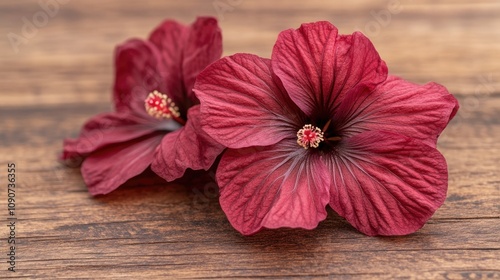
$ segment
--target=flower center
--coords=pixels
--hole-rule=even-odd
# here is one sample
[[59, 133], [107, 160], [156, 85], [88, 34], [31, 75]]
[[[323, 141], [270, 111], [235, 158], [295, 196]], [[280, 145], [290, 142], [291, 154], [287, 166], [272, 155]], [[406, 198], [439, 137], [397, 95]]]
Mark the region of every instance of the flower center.
[[321, 129], [310, 124], [305, 124], [304, 127], [297, 132], [297, 143], [305, 149], [307, 149], [310, 147], [316, 148], [319, 146], [320, 142], [324, 141], [324, 134]]
[[179, 118], [180, 114], [179, 109], [173, 101], [166, 95], [159, 92], [156, 90], [149, 94], [145, 101], [145, 108], [148, 114], [158, 119]]

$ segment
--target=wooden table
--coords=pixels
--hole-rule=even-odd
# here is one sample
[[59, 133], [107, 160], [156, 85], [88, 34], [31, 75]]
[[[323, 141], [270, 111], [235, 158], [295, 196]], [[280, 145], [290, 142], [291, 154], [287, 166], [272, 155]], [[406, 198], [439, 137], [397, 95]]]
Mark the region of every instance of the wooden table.
[[[58, 11], [47, 15], [37, 1], [9, 1], [0, 2], [0, 152], [1, 212], [0, 277], [147, 279], [208, 278], [284, 278], [397, 279], [500, 279], [500, 175], [498, 165], [500, 157], [500, 2], [496, 0], [414, 1], [410, 0], [302, 1], [251, 1], [247, 0], [179, 1], [144, 0], [139, 1], [59, 0]], [[448, 160], [450, 174], [448, 197], [444, 204], [421, 230], [409, 236], [377, 238], [364, 236], [333, 212], [314, 230], [268, 230], [250, 237], [243, 237], [231, 227], [219, 206], [215, 185], [187, 183], [165, 184], [150, 176], [134, 180], [108, 196], [93, 198], [88, 194], [79, 170], [64, 167], [56, 160], [63, 138], [76, 136], [83, 122], [94, 114], [111, 109], [112, 64], [114, 46], [131, 37], [145, 37], [163, 18], [173, 18], [186, 23], [193, 21], [196, 15], [214, 15], [219, 17], [224, 36], [224, 55], [248, 51], [268, 58], [279, 31], [297, 27], [303, 22], [329, 20], [345, 34], [359, 29], [370, 37], [392, 73], [421, 84], [432, 80], [445, 85], [461, 102], [461, 110], [440, 138], [439, 148]], [[12, 162], [16, 165], [16, 203], [15, 207], [16, 273], [8, 272], [9, 234], [7, 203], [7, 165]], [[11, 42], [12, 34], [24, 37], [14, 48]]]

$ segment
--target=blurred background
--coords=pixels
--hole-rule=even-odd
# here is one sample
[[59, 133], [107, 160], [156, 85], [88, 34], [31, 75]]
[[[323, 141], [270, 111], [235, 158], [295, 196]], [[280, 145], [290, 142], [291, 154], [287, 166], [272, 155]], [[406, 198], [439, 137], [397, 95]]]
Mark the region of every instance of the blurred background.
[[324, 20], [330, 21], [339, 28], [341, 33], [363, 32], [371, 39], [382, 57], [388, 64], [390, 72], [415, 82], [422, 83], [432, 80], [443, 84], [456, 94], [470, 94], [478, 91], [481, 96], [500, 87], [500, 67], [498, 63], [500, 44], [500, 0], [478, 0], [419, 1], [413, 0], [286, 1], [215, 0], [201, 1], [189, 0], [177, 1], [141, 0], [140, 5], [133, 1], [112, 0], [108, 1], [92, 0], [83, 1], [67, 0], [34, 0], [8, 1], [0, 2], [0, 78], [1, 88], [0, 107], [33, 104], [101, 103], [110, 101], [110, 90], [113, 79], [112, 63], [114, 46], [131, 37], [146, 38], [151, 30], [166, 18], [176, 19], [187, 24], [191, 22], [199, 15], [211, 15], [219, 18], [224, 38], [224, 54], [229, 55], [238, 52], [247, 52], [269, 57], [279, 31], [299, 27], [301, 23]]

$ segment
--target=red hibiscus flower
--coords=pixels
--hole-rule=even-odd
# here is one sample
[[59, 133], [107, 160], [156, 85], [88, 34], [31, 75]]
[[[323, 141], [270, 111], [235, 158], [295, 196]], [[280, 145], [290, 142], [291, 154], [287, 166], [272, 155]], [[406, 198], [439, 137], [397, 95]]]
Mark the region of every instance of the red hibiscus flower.
[[262, 228], [297, 227], [312, 229], [328, 215], [324, 208], [328, 204], [356, 228], [367, 235], [404, 235], [418, 230], [445, 200], [447, 188], [447, 164], [436, 148], [437, 138], [459, 108], [457, 101], [444, 87], [434, 83], [419, 86], [387, 74], [387, 68], [369, 40], [359, 32], [349, 35], [339, 35], [337, 28], [327, 22], [304, 24], [297, 30], [286, 30], [279, 35], [270, 60], [247, 54], [239, 54], [219, 60], [199, 74], [194, 90], [201, 102], [201, 126], [212, 138], [229, 148], [224, 153], [217, 170], [217, 179], [221, 191], [220, 203], [233, 226], [243, 234], [253, 234]]
[[171, 181], [182, 176], [187, 168], [196, 170], [209, 168], [224, 148], [199, 129], [199, 102], [192, 90], [196, 77], [207, 65], [221, 57], [222, 49], [221, 33], [215, 18], [199, 18], [190, 26], [185, 26], [173, 21], [166, 21], [153, 31], [148, 40], [132, 39], [117, 47], [115, 55], [115, 64], [116, 74], [114, 88], [115, 112], [98, 115], [88, 121], [84, 126], [78, 139], [65, 139], [62, 160], [73, 161], [79, 158], [83, 159], [81, 171], [90, 193], [94, 195], [110, 193], [129, 179], [141, 173], [151, 166], [152, 170], [166, 180]]

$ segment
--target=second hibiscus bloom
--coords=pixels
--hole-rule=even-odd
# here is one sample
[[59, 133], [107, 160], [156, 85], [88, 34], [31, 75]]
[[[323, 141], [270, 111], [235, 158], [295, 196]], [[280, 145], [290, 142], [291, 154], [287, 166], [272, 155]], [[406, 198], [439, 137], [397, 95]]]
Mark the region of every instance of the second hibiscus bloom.
[[109, 193], [134, 176], [138, 175], [151, 166], [154, 172], [170, 182], [182, 176], [187, 168], [196, 170], [209, 168], [224, 148], [199, 129], [199, 101], [192, 91], [195, 80], [199, 72], [212, 62], [220, 58], [222, 51], [222, 40], [220, 30], [214, 18], [199, 18], [190, 26], [185, 26], [173, 21], [166, 21], [153, 31], [148, 40], [133, 39], [116, 48], [114, 94], [115, 112], [98, 115], [87, 122], [83, 128], [79, 138], [66, 140], [64, 144], [63, 160], [83, 159], [81, 173], [92, 195]]

